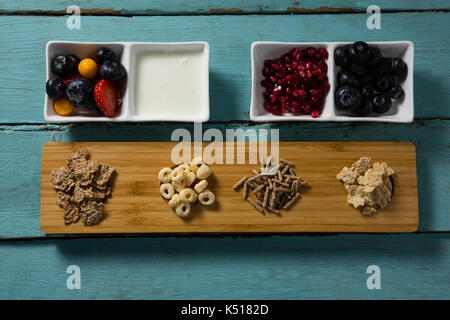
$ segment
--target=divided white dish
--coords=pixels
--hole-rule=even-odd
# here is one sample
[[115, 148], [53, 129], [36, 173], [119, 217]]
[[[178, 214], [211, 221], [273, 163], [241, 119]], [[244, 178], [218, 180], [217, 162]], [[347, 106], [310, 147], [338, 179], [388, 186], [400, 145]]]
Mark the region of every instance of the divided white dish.
[[[412, 42], [408, 41], [376, 42], [367, 42], [371, 45], [375, 45], [380, 48], [383, 56], [392, 57], [401, 56], [408, 66], [408, 73], [407, 78], [400, 84], [405, 92], [404, 98], [399, 101], [393, 101], [393, 106], [386, 114], [372, 115], [365, 117], [357, 117], [344, 115], [336, 110], [334, 100], [335, 79], [340, 67], [335, 66], [333, 54], [336, 47], [352, 43], [350, 42], [274, 42], [259, 41], [252, 43], [251, 50], [252, 78], [252, 90], [250, 110], [250, 120], [257, 122], [292, 121], [358, 121], [391, 122], [408, 123], [413, 121], [414, 117], [413, 80], [413, 65], [414, 47]], [[308, 115], [290, 115], [276, 116], [264, 109], [263, 104], [264, 100], [262, 95], [263, 89], [260, 83], [264, 78], [262, 74], [263, 64], [266, 59], [274, 59], [279, 57], [294, 48], [298, 48], [302, 49], [307, 47], [326, 48], [329, 54], [327, 75], [330, 83], [330, 91], [326, 98], [322, 114], [317, 118], [313, 118]]]
[[[46, 47], [46, 80], [53, 76], [50, 66], [51, 59], [57, 54], [75, 54], [81, 58], [88, 57], [95, 57], [96, 51], [102, 47], [106, 47], [114, 51], [128, 72], [126, 88], [120, 113], [117, 117], [111, 118], [100, 116], [95, 117], [78, 115], [65, 117], [56, 114], [53, 108], [53, 99], [50, 99], [45, 93], [44, 114], [45, 120], [49, 122], [119, 122], [130, 121], [134, 122], [147, 121], [170, 121], [203, 122], [209, 121], [209, 44], [203, 41], [193, 42], [179, 42], [167, 43], [145, 42], [82, 42], [60, 41], [49, 41]], [[153, 116], [139, 116], [135, 111], [135, 89], [136, 63], [135, 58], [138, 51], [165, 52], [176, 52], [193, 51], [193, 50], [201, 52], [201, 68], [203, 73], [201, 76], [201, 89], [202, 102], [198, 113], [187, 116], [178, 116], [172, 114], [170, 118], [156, 114]], [[160, 106], [162, 111], [164, 106]], [[83, 110], [83, 108], [77, 110]]]

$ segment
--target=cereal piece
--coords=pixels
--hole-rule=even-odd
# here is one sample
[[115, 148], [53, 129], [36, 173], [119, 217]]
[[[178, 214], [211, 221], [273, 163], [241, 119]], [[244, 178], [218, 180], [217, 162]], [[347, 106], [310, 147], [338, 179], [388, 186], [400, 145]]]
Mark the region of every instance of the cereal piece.
[[174, 188], [177, 192], [181, 192], [185, 187], [183, 183], [181, 182], [172, 181], [172, 183], [171, 183]]
[[94, 160], [86, 160], [88, 161], [80, 162], [76, 162], [72, 170], [75, 178], [74, 178], [77, 182], [78, 184], [83, 186], [87, 186], [93, 183], [94, 177], [97, 171], [98, 169], [99, 171], [100, 166], [99, 162]]
[[83, 202], [85, 198], [85, 194], [83, 189], [79, 186], [78, 185], [74, 187], [73, 195], [71, 198], [72, 201], [78, 204], [82, 203]]
[[171, 180], [177, 182], [181, 182], [183, 181], [185, 177], [185, 173], [183, 168], [177, 167], [176, 169], [172, 171], [171, 176]]
[[191, 188], [184, 188], [180, 193], [180, 198], [182, 202], [191, 203], [195, 202], [197, 199], [197, 193]]
[[269, 207], [272, 207], [272, 209], [275, 205], [276, 198], [277, 196], [277, 192], [274, 190], [271, 195], [270, 200]]
[[51, 174], [51, 181], [54, 188], [54, 189], [62, 191], [68, 191], [75, 185], [74, 178], [73, 174], [66, 168], [62, 167], [60, 168], [52, 171]]
[[290, 167], [295, 167], [295, 165], [291, 162], [288, 161], [284, 159], [280, 159], [280, 163], [281, 162], [289, 166]]
[[292, 204], [300, 197], [300, 193], [296, 193], [294, 197], [290, 199], [287, 203], [284, 204], [283, 209], [289, 209]]
[[190, 172], [190, 168], [189, 164], [184, 163], [179, 165], [174, 169], [177, 170], [183, 170], [185, 173]]
[[176, 207], [181, 203], [181, 198], [179, 194], [174, 194], [168, 203], [170, 207], [174, 209]]
[[197, 193], [201, 193], [202, 192], [206, 189], [208, 185], [208, 181], [206, 180], [202, 180], [198, 182], [194, 187], [194, 188]]
[[82, 206], [81, 209], [81, 219], [83, 223], [87, 226], [91, 226], [99, 223], [103, 218], [104, 208], [104, 204], [102, 203], [92, 202], [88, 202], [88, 203]]
[[284, 182], [283, 182], [279, 180], [274, 180], [273, 182], [279, 185], [283, 186], [287, 188], [290, 188], [291, 186], [291, 184]]
[[275, 214], [280, 214], [279, 210], [269, 207], [264, 208], [269, 211], [270, 212], [271, 212]]
[[269, 198], [270, 188], [268, 187], [266, 187], [264, 195], [264, 197], [262, 205], [264, 208], [267, 207], [267, 203]]
[[261, 191], [265, 188], [266, 184], [266, 183], [259, 185], [258, 187], [253, 190], [253, 191], [255, 194]]
[[181, 202], [175, 209], [175, 213], [179, 216], [183, 218], [187, 217], [190, 213], [190, 208], [191, 208], [189, 203]]
[[233, 187], [233, 188], [236, 192], [244, 183], [247, 179], [247, 176], [245, 176], [241, 178]]
[[81, 216], [80, 209], [76, 206], [70, 205], [64, 208], [64, 223], [67, 225], [74, 223], [76, 223], [80, 220]]
[[247, 201], [256, 209], [260, 212], [264, 214], [264, 211], [262, 207], [257, 203], [253, 200], [248, 198]]
[[198, 170], [198, 166], [194, 164], [191, 163], [189, 169], [190, 171], [196, 174]]
[[243, 196], [244, 199], [247, 199], [248, 197], [248, 184], [246, 183], [244, 183]]
[[208, 165], [204, 164], [202, 164], [198, 169], [196, 175], [197, 173], [197, 178], [201, 180], [203, 179], [207, 179], [210, 175], [211, 174], [211, 170]]
[[213, 204], [215, 201], [215, 195], [209, 190], [207, 190], [199, 194], [198, 198], [199, 202], [203, 205], [209, 206]]
[[204, 162], [201, 156], [197, 157], [196, 157], [192, 159], [191, 164], [196, 165], [198, 167], [200, 167], [203, 163], [204, 165]]
[[82, 149], [83, 150], [78, 150], [72, 155], [68, 158], [67, 163], [67, 167], [72, 170], [79, 166], [79, 163], [83, 163], [88, 160], [88, 154], [86, 150]]
[[171, 177], [172, 169], [167, 167], [162, 169], [161, 169], [158, 174], [158, 176], [159, 180], [163, 183], [169, 183], [171, 181]]
[[167, 199], [171, 199], [174, 194], [174, 190], [173, 186], [169, 183], [165, 183], [167, 184], [162, 184], [160, 187], [160, 192], [163, 197], [163, 198]]
[[112, 178], [115, 173], [115, 169], [107, 165], [100, 163], [99, 164], [99, 170], [96, 172], [95, 177], [95, 182], [97, 186], [105, 186], [110, 182]]
[[196, 174], [192, 172], [189, 171], [185, 176], [185, 177], [183, 181], [185, 187], [187, 187], [191, 186], [196, 179]]

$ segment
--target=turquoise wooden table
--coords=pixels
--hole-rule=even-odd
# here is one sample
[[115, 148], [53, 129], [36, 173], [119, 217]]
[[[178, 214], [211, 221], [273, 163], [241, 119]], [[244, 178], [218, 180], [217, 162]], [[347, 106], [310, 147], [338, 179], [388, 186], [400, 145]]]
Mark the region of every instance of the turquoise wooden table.
[[[450, 298], [450, 182], [450, 67], [449, 2], [444, 0], [412, 1], [376, 1], [381, 8], [381, 30], [368, 30], [366, 9], [372, 1], [278, 1], [234, 0], [225, 2], [216, 0], [152, 1], [133, 0], [121, 2], [101, 0], [77, 1], [82, 10], [81, 29], [68, 30], [66, 8], [73, 3], [62, 0], [30, 1], [0, 1], [0, 299], [157, 299], [164, 298], [187, 299], [415, 299]], [[204, 128], [278, 128], [282, 141], [353, 141], [376, 140], [412, 141], [416, 144], [420, 219], [419, 231], [412, 234], [314, 234], [192, 237], [188, 236], [135, 236], [81, 237], [47, 236], [40, 231], [39, 219], [41, 148], [47, 141], [169, 141], [171, 132], [178, 127], [192, 128], [192, 124], [149, 123], [131, 124], [47, 124], [43, 118], [45, 71], [45, 45], [50, 40], [101, 41], [208, 41], [211, 47], [210, 68], [211, 118]], [[251, 86], [250, 44], [259, 40], [290, 41], [362, 41], [412, 40], [415, 45], [414, 77], [415, 121], [410, 124], [356, 123], [251, 123], [248, 116]], [[81, 274], [81, 290], [68, 290], [66, 269], [71, 265], [79, 266]], [[381, 269], [381, 289], [368, 290], [366, 268], [375, 264]]]

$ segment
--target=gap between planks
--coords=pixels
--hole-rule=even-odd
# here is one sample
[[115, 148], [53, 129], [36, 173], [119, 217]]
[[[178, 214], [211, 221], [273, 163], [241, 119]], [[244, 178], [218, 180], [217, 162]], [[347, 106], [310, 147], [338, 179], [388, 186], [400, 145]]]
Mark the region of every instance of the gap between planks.
[[[94, 126], [110, 127], [133, 126], [148, 126], [181, 125], [191, 125], [194, 123], [188, 122], [113, 122], [109, 123], [101, 122], [69, 123], [64, 122], [56, 123], [37, 122], [35, 123], [0, 123], [0, 132], [5, 131], [61, 131], [70, 128], [96, 125]], [[293, 125], [311, 125], [315, 121], [306, 121], [302, 122], [296, 121], [268, 122], [255, 122], [248, 120], [231, 120], [229, 121], [209, 121], [202, 124], [205, 125], [228, 125], [233, 124], [247, 126], [249, 127], [256, 126], [270, 125], [278, 127], [290, 127]], [[344, 122], [321, 122], [320, 125], [333, 124], [343, 126], [350, 124], [348, 123], [357, 124], [360, 126], [395, 125], [399, 125], [398, 123], [380, 122], [360, 122], [358, 123], [346, 121]], [[412, 123], [402, 123], [405, 125], [422, 125], [427, 121], [449, 121], [450, 118], [444, 117], [431, 117], [427, 118], [415, 118]], [[29, 127], [32, 129], [23, 129]]]
[[149, 233], [141, 234], [88, 234], [56, 235], [31, 237], [5, 238], [0, 238], [0, 243], [36, 241], [69, 240], [90, 239], [111, 239], [134, 238], [139, 239], [150, 238], [198, 238], [203, 239], [212, 238], [216, 239], [225, 238], [239, 239], [254, 238], [288, 237], [332, 237], [344, 235], [356, 235], [375, 236], [402, 235], [409, 236], [407, 235], [442, 234], [450, 234], [450, 231], [419, 231], [411, 233], [398, 233], [394, 232], [390, 233], [353, 233], [349, 232], [345, 233], [271, 233], [267, 234], [261, 233], [203, 233], [189, 234], [183, 233], [153, 234]]
[[[138, 12], [128, 11], [124, 9], [120, 10], [110, 9], [100, 9], [96, 8], [90, 9], [85, 9], [81, 8], [81, 15], [88, 16], [109, 16], [124, 17], [147, 16], [206, 16], [229, 15], [237, 15], [241, 16], [252, 15], [309, 15], [332, 14], [367, 14], [367, 11], [357, 8], [350, 8], [321, 7], [312, 9], [297, 7], [289, 7], [282, 11], [267, 11], [261, 10], [245, 11], [242, 9], [233, 8], [227, 9], [212, 9], [206, 12], [200, 11], [183, 12], [177, 13], [154, 11], [152, 9], [140, 10]], [[66, 10], [49, 10], [47, 11], [35, 9], [31, 10], [10, 10], [0, 9], [0, 15], [7, 16], [63, 16], [67, 15]], [[434, 8], [430, 9], [388, 9], [382, 10], [382, 14], [399, 13], [424, 13], [429, 12], [433, 13], [442, 12], [447, 13], [450, 9], [446, 8]]]

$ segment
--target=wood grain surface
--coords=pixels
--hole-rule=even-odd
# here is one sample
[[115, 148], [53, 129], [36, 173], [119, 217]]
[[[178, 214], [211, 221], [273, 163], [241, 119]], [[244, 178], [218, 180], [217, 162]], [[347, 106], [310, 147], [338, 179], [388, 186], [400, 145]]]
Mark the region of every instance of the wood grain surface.
[[[216, 194], [216, 204], [210, 208], [201, 206], [194, 207], [188, 219], [181, 219], [175, 215], [165, 200], [161, 198], [157, 176], [161, 168], [171, 166], [171, 150], [176, 143], [155, 142], [148, 143], [48, 143], [43, 147], [42, 156], [41, 231], [49, 234], [78, 233], [117, 233], [226, 232], [414, 232], [418, 226], [418, 210], [415, 147], [412, 143], [391, 142], [280, 142], [280, 157], [295, 163], [297, 172], [311, 187], [304, 190], [302, 198], [289, 210], [282, 210], [281, 216], [270, 214], [262, 215], [242, 198], [242, 192], [233, 191], [232, 186], [243, 176], [250, 174], [252, 169], [258, 169], [258, 164], [249, 164], [248, 146], [246, 146], [246, 164], [212, 164], [213, 176], [209, 178], [211, 190]], [[113, 186], [113, 195], [105, 205], [106, 218], [97, 226], [87, 227], [81, 223], [65, 226], [62, 217], [62, 211], [56, 204], [56, 193], [50, 183], [50, 172], [65, 164], [67, 157], [79, 147], [86, 148], [94, 159], [115, 167], [118, 173]], [[362, 156], [369, 156], [375, 161], [386, 161], [396, 172], [394, 197], [388, 207], [372, 217], [364, 216], [346, 203], [346, 192], [341, 182], [336, 179], [336, 174], [345, 166], [349, 166]]]

